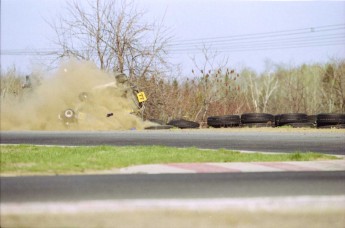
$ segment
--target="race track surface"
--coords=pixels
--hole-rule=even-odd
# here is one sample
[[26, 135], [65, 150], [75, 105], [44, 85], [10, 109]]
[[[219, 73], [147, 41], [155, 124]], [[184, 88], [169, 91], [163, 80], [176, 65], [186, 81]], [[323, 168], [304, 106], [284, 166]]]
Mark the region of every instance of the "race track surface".
[[299, 131], [293, 132], [267, 132], [258, 130], [244, 131], [223, 131], [182, 130], [170, 131], [134, 131], [94, 132], [39, 132], [35, 131], [19, 132], [10, 131], [6, 132], [0, 132], [1, 144], [26, 144], [49, 145], [65, 145], [69, 146], [84, 145], [115, 145], [119, 146], [132, 145], [162, 145], [178, 147], [193, 147], [214, 149], [223, 148], [237, 150], [259, 151], [266, 152], [308, 152], [308, 151], [341, 155], [345, 155], [345, 134], [343, 131], [337, 132], [314, 131], [310, 132]]

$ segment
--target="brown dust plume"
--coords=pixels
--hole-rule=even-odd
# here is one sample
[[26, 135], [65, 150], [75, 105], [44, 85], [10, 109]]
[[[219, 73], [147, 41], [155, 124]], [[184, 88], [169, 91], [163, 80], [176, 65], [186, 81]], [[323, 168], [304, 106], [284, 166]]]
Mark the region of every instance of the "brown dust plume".
[[[142, 121], [140, 117], [130, 114], [136, 107], [132, 101], [133, 97], [127, 98], [123, 96], [123, 92], [120, 87], [116, 85], [114, 76], [98, 69], [94, 64], [87, 62], [83, 62], [71, 61], [61, 66], [54, 75], [45, 77], [37, 87], [31, 88], [26, 90], [23, 96], [1, 101], [1, 130], [47, 130], [51, 131], [58, 130], [90, 130], [94, 131], [103, 130], [119, 130], [142, 129], [150, 123]], [[74, 123], [67, 125], [58, 117], [65, 109], [73, 109], [83, 117], [79, 119]], [[82, 93], [88, 93], [87, 101], [82, 102], [78, 96]]]

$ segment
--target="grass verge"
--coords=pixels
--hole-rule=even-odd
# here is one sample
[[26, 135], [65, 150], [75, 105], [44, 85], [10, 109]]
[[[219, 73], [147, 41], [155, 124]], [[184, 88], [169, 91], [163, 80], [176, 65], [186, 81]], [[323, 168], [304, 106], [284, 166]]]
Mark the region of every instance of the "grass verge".
[[37, 173], [56, 174], [79, 173], [85, 173], [89, 171], [95, 171], [115, 169], [136, 165], [151, 164], [174, 163], [227, 162], [256, 162], [285, 161], [302, 161], [321, 160], [338, 159], [334, 156], [309, 152], [305, 153], [296, 152], [289, 154], [242, 153], [223, 149], [215, 150], [205, 150], [192, 147], [188, 148], [180, 148], [161, 146], [126, 146], [122, 147], [112, 146], [85, 146], [71, 147], [49, 146], [19, 145], [1, 145], [1, 174], [18, 174]]

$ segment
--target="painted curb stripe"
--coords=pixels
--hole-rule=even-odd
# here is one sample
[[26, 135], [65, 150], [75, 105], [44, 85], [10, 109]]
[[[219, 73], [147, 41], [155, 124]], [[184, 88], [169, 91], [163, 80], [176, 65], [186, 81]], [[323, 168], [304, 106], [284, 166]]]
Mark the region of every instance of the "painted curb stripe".
[[254, 162], [244, 163], [240, 162], [228, 163], [176, 163], [162, 164], [148, 165], [134, 166], [121, 169], [121, 173], [143, 173], [148, 174], [171, 173], [223, 173], [246, 172], [273, 172], [296, 171], [340, 171], [345, 170], [345, 160], [338, 160], [334, 161], [292, 162]]
[[266, 166], [276, 168], [277, 168], [283, 171], [321, 171], [321, 169], [313, 168], [307, 166], [299, 165], [288, 163], [274, 162], [276, 163], [255, 163], [259, 165]]
[[242, 172], [240, 171], [242, 170], [225, 167], [214, 165], [203, 163], [175, 163], [177, 164], [171, 163], [166, 165], [169, 166], [180, 168], [182, 169], [195, 171], [197, 173], [215, 173], [234, 172]]

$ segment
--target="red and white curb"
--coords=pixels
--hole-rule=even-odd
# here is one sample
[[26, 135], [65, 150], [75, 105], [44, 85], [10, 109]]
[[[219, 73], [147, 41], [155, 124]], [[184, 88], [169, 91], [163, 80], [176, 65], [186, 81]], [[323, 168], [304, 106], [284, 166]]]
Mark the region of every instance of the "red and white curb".
[[345, 160], [343, 159], [341, 160], [313, 161], [285, 162], [244, 162], [222, 163], [176, 163], [160, 164], [156, 164], [133, 166], [120, 169], [120, 173], [127, 174], [141, 173], [144, 174], [183, 173], [225, 173], [248, 172], [264, 172], [309, 171], [345, 171]]

